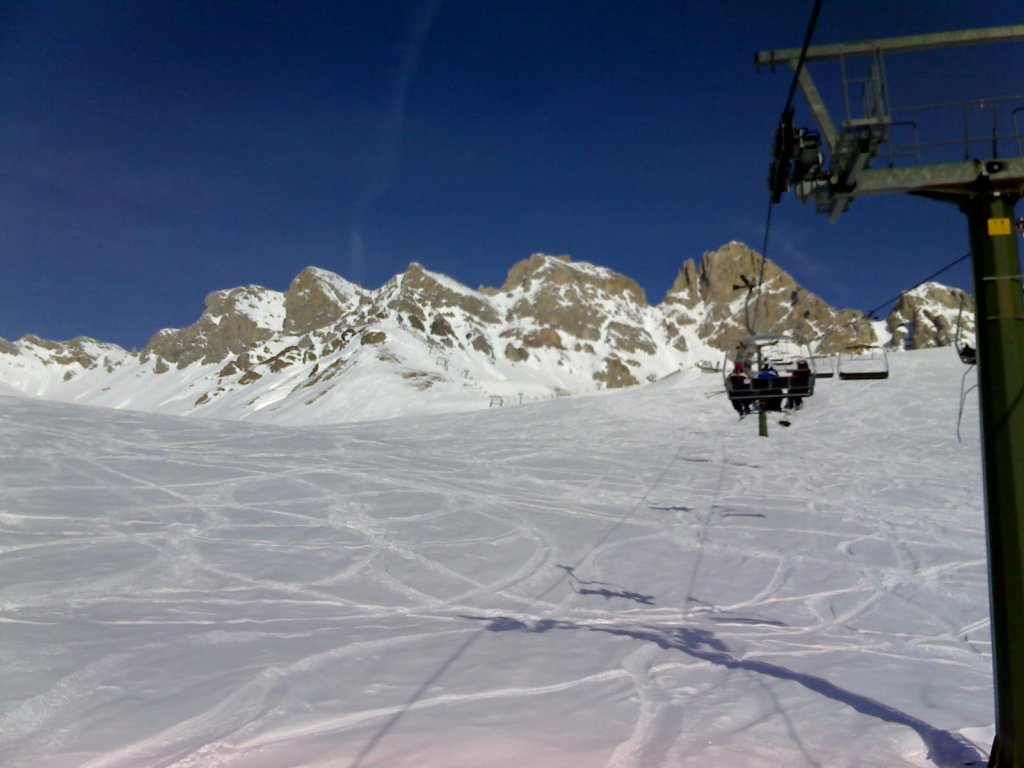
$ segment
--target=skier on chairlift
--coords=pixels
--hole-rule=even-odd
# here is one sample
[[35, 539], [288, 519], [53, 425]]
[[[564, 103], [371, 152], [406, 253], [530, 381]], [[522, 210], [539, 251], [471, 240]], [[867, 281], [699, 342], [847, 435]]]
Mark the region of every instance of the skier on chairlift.
[[791, 410], [802, 408], [803, 398], [810, 390], [810, 379], [811, 373], [808, 362], [805, 360], [798, 361], [796, 369], [791, 373], [790, 382], [789, 395], [786, 407]]
[[745, 396], [749, 391], [751, 387], [749, 380], [745, 372], [742, 362], [737, 361], [730, 376], [729, 388], [732, 395], [731, 401], [734, 408], [741, 417], [750, 414], [752, 410], [752, 402], [749, 398]]
[[[782, 411], [783, 391], [781, 387], [772, 387], [764, 389], [764, 397], [759, 401], [761, 409], [767, 411]], [[766, 363], [758, 374], [758, 379], [778, 379], [779, 375], [775, 368], [769, 363]]]

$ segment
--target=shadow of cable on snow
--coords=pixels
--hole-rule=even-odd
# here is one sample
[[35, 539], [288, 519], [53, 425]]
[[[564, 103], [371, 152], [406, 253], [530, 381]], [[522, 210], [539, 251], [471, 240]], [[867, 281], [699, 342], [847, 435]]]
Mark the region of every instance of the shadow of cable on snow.
[[579, 630], [605, 633], [654, 643], [663, 649], [680, 651], [688, 655], [728, 669], [743, 670], [799, 684], [811, 691], [848, 706], [858, 712], [891, 723], [911, 728], [918, 734], [928, 749], [928, 759], [941, 768], [985, 765], [986, 759], [974, 746], [961, 736], [935, 727], [906, 713], [878, 701], [843, 688], [820, 677], [788, 669], [778, 665], [756, 660], [740, 660], [731, 655], [727, 646], [709, 630], [685, 627], [663, 627], [647, 625], [629, 626], [605, 626], [550, 619], [528, 622], [511, 617], [463, 616], [468, 619], [487, 623], [486, 630], [497, 633], [511, 631], [542, 633], [554, 630]]
[[628, 589], [620, 585], [592, 580], [582, 580], [575, 573], [575, 568], [571, 566], [557, 565], [556, 567], [565, 571], [569, 578], [570, 588], [577, 594], [584, 596], [600, 596], [608, 600], [615, 598], [625, 599], [647, 605], [654, 605], [654, 596], [642, 594]]

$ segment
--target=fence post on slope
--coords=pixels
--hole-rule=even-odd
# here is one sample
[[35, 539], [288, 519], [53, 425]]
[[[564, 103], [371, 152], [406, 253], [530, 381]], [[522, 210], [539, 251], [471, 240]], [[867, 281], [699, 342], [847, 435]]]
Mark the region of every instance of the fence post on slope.
[[997, 737], [990, 756], [989, 768], [1019, 768], [1024, 765], [1024, 657], [1024, 401], [1024, 303], [1018, 245], [1012, 221], [1016, 196], [991, 192], [963, 199], [959, 206], [968, 216], [977, 314], [976, 331], [983, 456]]

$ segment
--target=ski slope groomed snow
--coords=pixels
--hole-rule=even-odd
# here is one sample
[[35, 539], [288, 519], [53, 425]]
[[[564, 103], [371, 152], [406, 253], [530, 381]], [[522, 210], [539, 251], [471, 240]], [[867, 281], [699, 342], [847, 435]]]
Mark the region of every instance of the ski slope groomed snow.
[[888, 381], [824, 381], [787, 429], [771, 418], [769, 438], [758, 438], [755, 418], [737, 421], [714, 376], [688, 371], [641, 389], [467, 413], [299, 429], [169, 417], [7, 397], [0, 398], [0, 759], [5, 768], [553, 768], [962, 766], [983, 764], [994, 730], [977, 400], [968, 394], [957, 441], [962, 366], [949, 349], [895, 354]]

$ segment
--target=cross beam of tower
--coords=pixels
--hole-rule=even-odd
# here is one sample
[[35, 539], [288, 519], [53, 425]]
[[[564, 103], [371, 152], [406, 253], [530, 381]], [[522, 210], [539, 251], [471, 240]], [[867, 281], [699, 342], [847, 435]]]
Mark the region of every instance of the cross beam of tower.
[[[893, 129], [917, 125], [892, 119], [883, 54], [970, 45], [1024, 42], [1024, 25], [1000, 27], [808, 47], [800, 68], [800, 48], [759, 52], [755, 59], [757, 66], [790, 65], [820, 132], [794, 128], [791, 111], [784, 114], [776, 133], [769, 185], [774, 203], [790, 188], [802, 202], [813, 198], [817, 211], [836, 220], [858, 196], [907, 193], [956, 204], [967, 216], [977, 314], [977, 359], [980, 399], [996, 718], [996, 733], [988, 768], [1024, 768], [1024, 296], [1017, 239], [1013, 225], [1014, 207], [1024, 193], [1024, 132], [1018, 124], [1024, 105], [1011, 111], [1012, 133], [1000, 134], [997, 108], [1009, 100], [980, 100], [967, 105], [992, 107], [992, 133], [979, 140], [967, 135], [944, 146], [964, 150], [959, 160], [927, 164], [920, 162], [921, 142], [913, 140], [910, 153], [893, 152]], [[846, 113], [837, 128], [808, 70], [807, 62], [839, 59]], [[867, 77], [849, 78], [846, 66], [851, 57], [870, 57]], [[860, 111], [851, 109], [850, 85], [860, 92]], [[885, 167], [874, 168], [871, 163], [887, 152]], [[830, 155], [827, 168], [822, 150]]]
[[[896, 192], [942, 197], [952, 189], [955, 196], [961, 194], [964, 187], [983, 179], [983, 184], [1012, 193], [1021, 191], [1024, 174], [1024, 157], [980, 164], [974, 159], [974, 144], [965, 136], [968, 152], [962, 161], [927, 165], [917, 164], [896, 168], [890, 155], [889, 168], [870, 168], [884, 146], [893, 144], [893, 133], [898, 124], [889, 103], [884, 54], [973, 45], [1024, 41], [1024, 25], [1011, 26], [899, 37], [850, 43], [811, 46], [806, 50], [805, 63], [798, 75], [799, 86], [820, 131], [820, 141], [817, 133], [787, 127], [782, 143], [793, 147], [789, 157], [781, 159], [791, 164], [790, 180], [800, 200], [814, 199], [818, 212], [828, 214], [832, 222], [847, 210], [855, 197]], [[847, 113], [837, 129], [806, 62], [836, 59], [840, 62]], [[757, 52], [755, 62], [758, 67], [785, 65], [796, 71], [800, 48]], [[846, 63], [859, 57], [870, 57], [870, 67], [866, 78], [849, 78]], [[1015, 132], [1002, 138], [1019, 156], [1024, 146], [1024, 132], [1014, 123]], [[860, 90], [861, 110], [854, 110], [849, 98], [850, 86]], [[821, 139], [830, 157], [831, 165], [825, 169], [820, 151]], [[988, 149], [992, 161], [998, 152]], [[1012, 116], [1016, 120], [1022, 111], [1018, 109]], [[904, 149], [915, 148], [913, 142]]]

